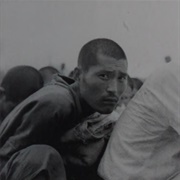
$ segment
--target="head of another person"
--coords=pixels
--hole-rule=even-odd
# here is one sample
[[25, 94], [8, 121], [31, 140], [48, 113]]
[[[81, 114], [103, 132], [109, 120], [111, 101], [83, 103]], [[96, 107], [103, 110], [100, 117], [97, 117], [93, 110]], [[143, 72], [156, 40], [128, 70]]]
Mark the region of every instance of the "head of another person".
[[75, 68], [69, 73], [69, 77], [75, 80], [76, 82], [78, 80], [78, 76], [79, 76], [77, 68]]
[[24, 66], [26, 65], [22, 66], [17, 66], [13, 68], [12, 68], [7, 72], [2, 80], [0, 87], [0, 120], [2, 120], [9, 114], [12, 109], [29, 96], [38, 90], [43, 86], [43, 80], [39, 72], [34, 68], [30, 66]]
[[77, 80], [79, 84], [80, 94], [84, 101], [95, 111], [99, 112], [103, 114], [107, 114], [112, 112], [116, 106], [122, 93], [123, 93], [126, 87], [127, 83], [127, 61], [125, 53], [121, 47], [115, 42], [109, 39], [101, 38], [103, 39], [95, 39], [89, 42], [83, 46], [79, 54], [78, 61], [78, 66], [75, 71], [78, 71], [78, 76]]
[[127, 87], [123, 94], [122, 95], [120, 100], [120, 104], [124, 104], [126, 107], [127, 105], [131, 99], [134, 95], [134, 84], [133, 79], [129, 76], [128, 75], [127, 82]]
[[59, 71], [55, 68], [51, 66], [48, 66], [44, 67], [40, 69], [39, 70], [40, 73], [43, 79], [44, 83], [44, 85], [45, 85], [51, 82], [52, 79], [54, 74], [59, 73]]
[[138, 78], [132, 78], [134, 85], [134, 94], [140, 89], [143, 84], [143, 81]]
[[128, 81], [127, 85], [128, 84], [126, 89], [122, 96], [121, 95], [121, 99], [120, 104], [124, 104], [126, 107], [127, 105], [132, 98], [133, 98], [136, 93], [141, 87], [143, 84], [143, 83], [140, 79], [136, 78], [132, 78], [128, 76]]

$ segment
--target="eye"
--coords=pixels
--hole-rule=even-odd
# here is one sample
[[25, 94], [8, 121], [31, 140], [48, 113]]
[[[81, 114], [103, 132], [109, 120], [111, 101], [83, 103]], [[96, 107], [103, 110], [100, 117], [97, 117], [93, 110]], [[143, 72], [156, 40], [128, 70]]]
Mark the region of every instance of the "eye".
[[99, 74], [98, 77], [103, 80], [108, 80], [109, 78], [110, 77], [106, 74]]
[[121, 80], [126, 80], [127, 79], [126, 76], [120, 76], [119, 75], [118, 80], [123, 81]]

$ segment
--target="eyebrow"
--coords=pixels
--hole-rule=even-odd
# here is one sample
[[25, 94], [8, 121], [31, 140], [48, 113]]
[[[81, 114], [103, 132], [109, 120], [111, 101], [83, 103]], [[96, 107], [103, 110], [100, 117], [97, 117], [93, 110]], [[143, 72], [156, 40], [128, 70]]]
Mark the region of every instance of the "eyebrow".
[[123, 76], [128, 76], [128, 74], [126, 73], [120, 72], [120, 75]]
[[[103, 70], [98, 73], [100, 73], [104, 72], [109, 73], [113, 73], [115, 71], [111, 70], [113, 71], [109, 70]], [[121, 76], [125, 76], [123, 77], [128, 76], [128, 74], [123, 72], [120, 72], [119, 75]]]

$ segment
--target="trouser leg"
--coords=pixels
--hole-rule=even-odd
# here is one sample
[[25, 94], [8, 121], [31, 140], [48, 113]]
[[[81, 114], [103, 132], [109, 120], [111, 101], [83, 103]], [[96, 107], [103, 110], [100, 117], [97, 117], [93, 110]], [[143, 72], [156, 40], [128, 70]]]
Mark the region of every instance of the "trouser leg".
[[32, 145], [14, 154], [6, 164], [0, 174], [0, 179], [3, 180], [66, 180], [66, 175], [64, 165], [62, 159], [60, 155], [56, 150], [49, 146], [45, 145]]

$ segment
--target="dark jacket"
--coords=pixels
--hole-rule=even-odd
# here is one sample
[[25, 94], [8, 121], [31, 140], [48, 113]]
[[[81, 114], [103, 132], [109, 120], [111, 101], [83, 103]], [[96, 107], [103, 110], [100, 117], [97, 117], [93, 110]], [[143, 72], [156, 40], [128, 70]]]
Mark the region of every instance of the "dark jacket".
[[[84, 128], [79, 128], [83, 122], [83, 120], [93, 112], [91, 108], [80, 98], [79, 94], [78, 83], [68, 78], [57, 76], [50, 86], [48, 85], [32, 95], [16, 107], [4, 120], [0, 127], [0, 169], [3, 167], [13, 154], [33, 144], [47, 144], [57, 149], [63, 158], [68, 171], [75, 170], [74, 173], [90, 167], [96, 166], [97, 162], [103, 153], [106, 142], [105, 138], [93, 136], [90, 132], [82, 130]], [[67, 137], [68, 131], [70, 133]], [[85, 133], [88, 137], [84, 136]]]

